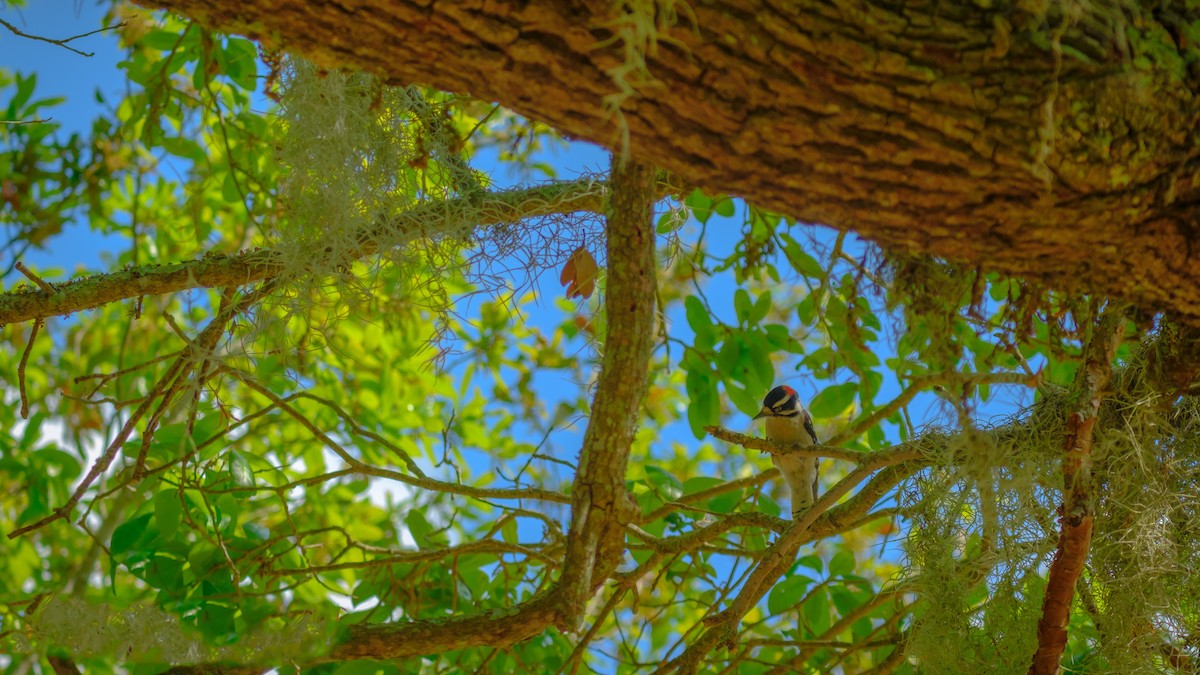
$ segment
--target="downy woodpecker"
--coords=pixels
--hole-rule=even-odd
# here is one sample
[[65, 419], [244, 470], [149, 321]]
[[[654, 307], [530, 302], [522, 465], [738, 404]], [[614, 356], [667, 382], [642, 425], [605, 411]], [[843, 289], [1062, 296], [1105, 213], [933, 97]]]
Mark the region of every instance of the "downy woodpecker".
[[[764, 398], [761, 412], [752, 419], [765, 418], [766, 438], [770, 440], [814, 444], [818, 443], [810, 414], [800, 402], [796, 391], [787, 385], [774, 387]], [[779, 469], [791, 492], [793, 520], [811, 507], [817, 497], [818, 475], [818, 459], [814, 457], [802, 457], [794, 455], [772, 455], [773, 464]]]

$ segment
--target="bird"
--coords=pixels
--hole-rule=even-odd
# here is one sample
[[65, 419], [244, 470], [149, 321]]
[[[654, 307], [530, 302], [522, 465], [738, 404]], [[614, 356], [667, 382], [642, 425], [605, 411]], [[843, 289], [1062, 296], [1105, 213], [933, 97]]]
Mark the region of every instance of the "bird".
[[[801, 405], [797, 392], [789, 386], [781, 385], [770, 390], [764, 398], [761, 411], [752, 419], [765, 419], [765, 432], [767, 440], [818, 444], [810, 413]], [[793, 520], [797, 518], [812, 506], [817, 497], [819, 460], [815, 457], [803, 457], [795, 455], [772, 455], [772, 462], [780, 471], [791, 491]]]

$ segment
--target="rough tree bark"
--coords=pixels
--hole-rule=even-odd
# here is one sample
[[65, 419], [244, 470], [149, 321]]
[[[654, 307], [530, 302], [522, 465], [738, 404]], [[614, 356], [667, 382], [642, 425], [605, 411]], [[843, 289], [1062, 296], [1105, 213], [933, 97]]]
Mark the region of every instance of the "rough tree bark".
[[[631, 76], [638, 94], [624, 100], [623, 113], [634, 154], [712, 191], [727, 191], [798, 219], [852, 230], [897, 250], [926, 253], [1067, 288], [1125, 297], [1145, 310], [1165, 310], [1200, 326], [1200, 265], [1193, 264], [1193, 248], [1200, 245], [1200, 104], [1200, 46], [1187, 38], [1200, 10], [1154, 2], [1046, 3], [1041, 11], [1013, 3], [947, 2], [717, 0], [703, 3], [657, 3], [660, 32], [646, 59], [649, 76]], [[632, 33], [622, 33], [618, 4], [609, 1], [434, 3], [400, 0], [345, 0], [335, 3], [304, 0], [147, 0], [219, 28], [261, 37], [327, 65], [365, 68], [398, 83], [417, 82], [498, 102], [571, 135], [609, 145], [619, 144], [615, 117], [605, 113], [604, 98], [619, 91], [610, 73], [623, 64]]]

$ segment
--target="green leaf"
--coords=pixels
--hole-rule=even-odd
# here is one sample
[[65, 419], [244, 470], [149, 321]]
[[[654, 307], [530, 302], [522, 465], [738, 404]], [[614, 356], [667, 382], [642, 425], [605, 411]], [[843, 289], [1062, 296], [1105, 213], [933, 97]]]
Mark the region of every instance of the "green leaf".
[[762, 322], [770, 311], [772, 304], [772, 298], [769, 290], [761, 294], [755, 302], [749, 313], [749, 324], [756, 325]]
[[139, 42], [139, 46], [155, 50], [163, 51], [171, 49], [180, 43], [181, 37], [179, 33], [155, 28], [140, 38]]
[[726, 383], [725, 391], [729, 399], [742, 413], [752, 417], [760, 411], [761, 407], [761, 396], [758, 392], [752, 393], [747, 389], [732, 384]]
[[154, 515], [160, 533], [164, 540], [170, 540], [174, 538], [182, 520], [182, 508], [179, 490], [169, 489], [156, 494], [154, 500]]
[[183, 574], [185, 558], [169, 553], [159, 553], [152, 557], [145, 571], [145, 578], [148, 583], [157, 588], [178, 592], [183, 587]]
[[721, 479], [709, 476], [697, 476], [686, 480], [683, 484], [683, 494], [688, 495], [694, 495], [722, 484], [727, 481]]
[[793, 570], [799, 567], [806, 567], [813, 570], [818, 574], [822, 574], [824, 569], [823, 563], [820, 557], [814, 554], [810, 554], [799, 558], [793, 568]]
[[782, 238], [784, 242], [783, 250], [789, 262], [796, 271], [807, 277], [816, 279], [825, 278], [825, 270], [815, 258], [804, 251], [802, 247], [789, 235], [783, 233]]
[[770, 515], [778, 517], [782, 514], [782, 509], [776, 501], [769, 496], [765, 494], [759, 497], [758, 505], [761, 511]]
[[160, 145], [168, 152], [174, 155], [185, 158], [197, 163], [202, 163], [206, 161], [207, 157], [202, 147], [196, 142], [190, 139], [182, 137], [164, 137], [160, 139]]
[[736, 381], [742, 381], [739, 377], [742, 354], [742, 343], [740, 339], [740, 334], [734, 334], [727, 338], [718, 352], [716, 363], [718, 372], [722, 373]]
[[225, 602], [210, 602], [203, 603], [197, 618], [196, 627], [206, 636], [223, 642], [227, 642], [237, 637], [233, 634], [234, 628], [234, 620], [237, 610], [237, 605]]
[[749, 376], [746, 383], [749, 388], [756, 390], [760, 390], [765, 393], [773, 386], [774, 374], [774, 366], [770, 358], [771, 350], [763, 332], [754, 332], [746, 335], [747, 347], [745, 351], [749, 354]]
[[685, 301], [685, 307], [686, 317], [689, 325], [698, 336], [702, 334], [711, 334], [713, 329], [713, 323], [709, 312], [700, 299], [695, 296], [688, 296]]
[[682, 219], [677, 216], [675, 212], [668, 211], [661, 214], [658, 219], [656, 225], [656, 234], [663, 235], [667, 234], [678, 228]]
[[722, 196], [714, 202], [713, 207], [714, 212], [723, 217], [731, 217], [735, 215], [735, 204], [732, 198], [728, 196]]
[[645, 468], [650, 483], [665, 497], [669, 500], [673, 501], [679, 498], [684, 492], [683, 485], [676, 477], [659, 467], [648, 464]]
[[829, 564], [829, 572], [830, 576], [841, 576], [853, 573], [856, 565], [854, 554], [848, 550], [840, 550], [834, 555]]
[[858, 390], [858, 386], [855, 382], [829, 386], [812, 399], [809, 409], [813, 416], [819, 418], [830, 418], [837, 417], [845, 413], [853, 404], [854, 398]]
[[733, 513], [744, 498], [744, 489], [738, 488], [720, 494], [708, 500], [706, 505], [709, 510], [718, 513]]
[[808, 597], [803, 605], [802, 612], [811, 635], [815, 637], [824, 633], [831, 626], [830, 603], [827, 588], [822, 586], [815, 589]]
[[[664, 502], [658, 494], [651, 490], [646, 490], [635, 496], [643, 517], [647, 516], [662, 506]], [[644, 529], [653, 535], [660, 536], [665, 529], [665, 519], [660, 518], [653, 521], [643, 523]]]
[[422, 549], [426, 549], [431, 548], [429, 538], [434, 529], [426, 518], [423, 512], [415, 509], [409, 511], [405, 517], [404, 522], [418, 547]]
[[270, 529], [260, 523], [252, 522], [247, 522], [242, 525], [243, 531], [248, 538], [260, 541], [267, 541], [270, 537]]
[[739, 323], [745, 324], [749, 323], [753, 306], [750, 300], [749, 293], [743, 289], [739, 288], [735, 293], [733, 298], [735, 311]]
[[851, 587], [840, 585], [830, 585], [829, 590], [833, 606], [837, 610], [838, 614], [843, 616], [849, 614], [861, 604], [860, 594], [855, 592]]
[[148, 523], [153, 514], [148, 513], [133, 518], [118, 526], [113, 532], [110, 544], [110, 550], [113, 556], [121, 555], [131, 550], [144, 534]]
[[804, 353], [803, 345], [791, 335], [787, 327], [779, 324], [771, 324], [765, 326], [764, 330], [766, 335], [767, 342], [773, 350], [781, 350], [793, 353]]
[[240, 38], [230, 38], [222, 51], [218, 54], [218, 59], [222, 64], [224, 72], [241, 88], [251, 91], [256, 88], [257, 62], [257, 50], [253, 43], [248, 40]]
[[231, 476], [236, 484], [242, 487], [253, 487], [255, 484], [254, 474], [247, 457], [241, 453], [235, 450], [230, 450], [228, 460], [229, 469]]
[[703, 439], [706, 434], [703, 427], [717, 423], [719, 415], [719, 401], [716, 382], [706, 373], [695, 371], [689, 371], [686, 380], [690, 400], [687, 411], [688, 422], [697, 439]]
[[705, 223], [710, 219], [712, 212], [713, 200], [699, 189], [695, 189], [684, 199], [684, 203], [692, 212], [693, 216], [701, 223]]
[[775, 585], [769, 594], [767, 604], [770, 615], [778, 614], [794, 606], [802, 599], [813, 580], [799, 575], [791, 575]]
[[31, 73], [24, 75], [17, 73], [16, 78], [17, 87], [15, 95], [10, 103], [10, 107], [8, 113], [10, 119], [18, 119], [22, 114], [25, 105], [29, 100], [36, 87], [37, 77], [37, 73]]
[[216, 527], [224, 533], [232, 533], [237, 526], [240, 513], [240, 507], [237, 500], [232, 494], [227, 493], [219, 496], [216, 501], [215, 510], [217, 521]]
[[816, 317], [816, 296], [813, 294], [807, 294], [796, 306], [796, 311], [797, 317], [802, 325], [812, 325]]

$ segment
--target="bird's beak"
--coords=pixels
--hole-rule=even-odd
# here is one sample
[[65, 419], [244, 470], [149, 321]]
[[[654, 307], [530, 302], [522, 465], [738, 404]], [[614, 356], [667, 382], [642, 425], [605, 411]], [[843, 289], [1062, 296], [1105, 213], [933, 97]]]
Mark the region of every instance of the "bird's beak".
[[757, 415], [752, 418], [752, 420], [757, 420], [761, 418], [771, 416], [772, 416], [774, 412], [764, 406], [761, 411]]

